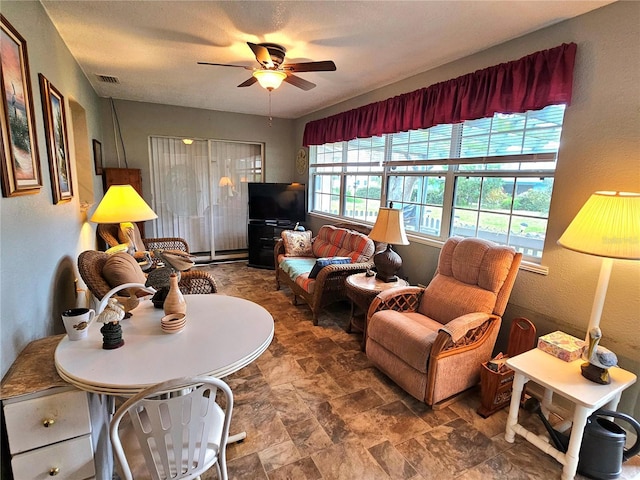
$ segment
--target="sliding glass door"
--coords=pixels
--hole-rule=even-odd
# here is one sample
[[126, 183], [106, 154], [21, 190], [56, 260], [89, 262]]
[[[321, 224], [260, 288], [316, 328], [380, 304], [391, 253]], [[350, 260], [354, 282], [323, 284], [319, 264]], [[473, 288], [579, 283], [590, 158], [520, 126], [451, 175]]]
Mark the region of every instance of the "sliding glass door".
[[211, 182], [213, 203], [212, 216], [213, 227], [212, 232], [212, 245], [211, 250], [215, 252], [228, 252], [247, 248], [248, 198], [247, 182], [261, 181], [262, 157], [262, 145], [234, 142], [210, 141], [211, 175]]
[[233, 142], [210, 140], [196, 140], [187, 145], [180, 138], [150, 137], [150, 165], [153, 200], [153, 207], [158, 215], [155, 235], [162, 237], [180, 237], [186, 239], [192, 252], [200, 257], [216, 259], [237, 257], [239, 253], [244, 255], [247, 247], [247, 182], [261, 181], [263, 160], [263, 145], [255, 143]]

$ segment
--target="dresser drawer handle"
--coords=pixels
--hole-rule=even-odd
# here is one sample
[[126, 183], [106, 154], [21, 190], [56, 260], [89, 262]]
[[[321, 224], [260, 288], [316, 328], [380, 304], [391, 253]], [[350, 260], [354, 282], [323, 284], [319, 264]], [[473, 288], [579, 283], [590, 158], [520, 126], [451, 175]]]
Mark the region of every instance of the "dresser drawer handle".
[[57, 467], [52, 467], [49, 472], [49, 476], [55, 476], [59, 474], [60, 473], [60, 469]]
[[55, 421], [55, 419], [51, 418], [50, 419], [46, 419], [42, 422], [44, 427], [47, 428], [48, 428], [53, 425], [54, 425]]

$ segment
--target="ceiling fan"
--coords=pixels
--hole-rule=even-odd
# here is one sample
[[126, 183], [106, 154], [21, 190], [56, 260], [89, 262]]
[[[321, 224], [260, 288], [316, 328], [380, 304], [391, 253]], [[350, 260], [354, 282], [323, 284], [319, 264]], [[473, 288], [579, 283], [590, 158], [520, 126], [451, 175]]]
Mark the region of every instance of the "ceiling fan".
[[253, 72], [252, 76], [237, 87], [248, 87], [257, 82], [264, 88], [270, 91], [279, 87], [283, 81], [306, 91], [315, 88], [315, 84], [293, 74], [295, 73], [325, 71], [336, 71], [336, 64], [332, 61], [325, 61], [294, 63], [283, 64], [287, 50], [283, 46], [273, 43], [262, 43], [258, 44], [247, 42], [261, 67], [256, 68], [249, 66], [204, 62], [199, 62], [197, 64], [242, 68]]

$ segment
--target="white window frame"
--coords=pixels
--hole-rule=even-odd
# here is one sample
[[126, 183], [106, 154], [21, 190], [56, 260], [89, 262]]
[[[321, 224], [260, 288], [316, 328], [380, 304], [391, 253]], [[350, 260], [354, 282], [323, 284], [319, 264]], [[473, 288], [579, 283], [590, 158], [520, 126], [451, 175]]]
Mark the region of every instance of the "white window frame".
[[[456, 179], [462, 177], [495, 177], [521, 179], [554, 179], [557, 159], [557, 150], [535, 153], [518, 153], [498, 156], [486, 155], [460, 159], [463, 127], [468, 123], [451, 125], [451, 138], [448, 158], [439, 158], [427, 160], [392, 160], [392, 151], [393, 133], [370, 139], [360, 139], [323, 146], [310, 146], [309, 182], [309, 197], [310, 213], [314, 215], [326, 216], [373, 224], [376, 217], [369, 212], [364, 215], [356, 216], [349, 214], [348, 207], [349, 190], [354, 191], [352, 177], [375, 176], [382, 176], [380, 198], [371, 204], [376, 213], [379, 206], [388, 204], [388, 193], [389, 179], [394, 176], [443, 177], [445, 184], [439, 234], [430, 234], [413, 230], [406, 231], [412, 241], [440, 245], [451, 235]], [[315, 202], [321, 192], [315, 192], [318, 179], [326, 175], [332, 175], [337, 177], [340, 188], [339, 194], [334, 194], [340, 204], [330, 212], [316, 208]], [[539, 250], [515, 247], [522, 252], [525, 260], [535, 267], [531, 269], [545, 274], [546, 269], [539, 267], [542, 257], [542, 251], [546, 229], [541, 240]], [[369, 158], [361, 158], [359, 149], [354, 147], [354, 142], [375, 144], [378, 151], [382, 141], [384, 148], [384, 155], [374, 161]], [[524, 146], [527, 132], [533, 137], [544, 129], [527, 130], [525, 125], [522, 129], [522, 142]], [[490, 166], [497, 164], [517, 164], [518, 168], [490, 170]], [[322, 150], [326, 147], [334, 148], [339, 145], [341, 152], [323, 156]], [[466, 165], [483, 165], [489, 169], [469, 171], [463, 170]], [[409, 171], [409, 168], [424, 168], [428, 166], [439, 168], [434, 171]], [[510, 210], [508, 216], [511, 230], [511, 218], [524, 216]], [[520, 165], [535, 163], [530, 169], [521, 169]], [[548, 222], [548, 213], [540, 218]], [[349, 157], [349, 151], [359, 153]], [[418, 134], [425, 131], [411, 131]], [[479, 205], [478, 212], [484, 210]], [[512, 195], [516, 195], [515, 186]], [[510, 230], [505, 235], [512, 235]], [[507, 216], [504, 211], [500, 214]]]

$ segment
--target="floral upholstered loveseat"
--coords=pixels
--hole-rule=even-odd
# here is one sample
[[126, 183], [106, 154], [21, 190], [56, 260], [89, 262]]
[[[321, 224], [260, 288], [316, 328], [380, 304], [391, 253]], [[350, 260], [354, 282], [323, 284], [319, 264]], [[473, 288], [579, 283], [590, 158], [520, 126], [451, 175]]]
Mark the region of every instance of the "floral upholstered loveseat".
[[374, 266], [372, 260], [374, 253], [386, 248], [386, 244], [378, 243], [368, 238], [370, 227], [349, 223], [341, 223], [334, 225], [326, 225], [320, 228], [316, 237], [311, 238], [311, 232], [283, 232], [283, 237], [275, 244], [274, 251], [276, 270], [276, 288], [280, 288], [281, 284], [289, 287], [293, 294], [293, 303], [297, 305], [297, 299], [302, 298], [309, 306], [312, 312], [314, 325], [317, 325], [318, 315], [322, 308], [329, 304], [346, 298], [345, 285], [346, 277], [352, 274], [364, 272]]

